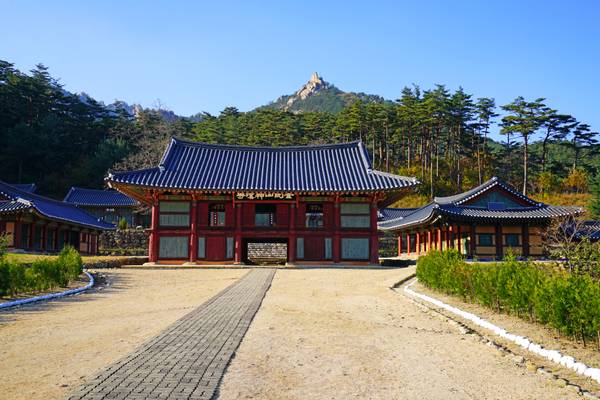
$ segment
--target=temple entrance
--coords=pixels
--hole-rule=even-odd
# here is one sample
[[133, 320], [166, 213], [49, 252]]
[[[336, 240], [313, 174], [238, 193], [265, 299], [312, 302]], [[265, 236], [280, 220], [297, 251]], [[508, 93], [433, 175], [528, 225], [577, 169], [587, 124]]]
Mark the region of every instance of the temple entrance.
[[284, 264], [287, 262], [288, 252], [288, 242], [287, 238], [266, 238], [264, 239], [244, 239], [244, 250], [243, 259], [245, 263], [252, 264]]

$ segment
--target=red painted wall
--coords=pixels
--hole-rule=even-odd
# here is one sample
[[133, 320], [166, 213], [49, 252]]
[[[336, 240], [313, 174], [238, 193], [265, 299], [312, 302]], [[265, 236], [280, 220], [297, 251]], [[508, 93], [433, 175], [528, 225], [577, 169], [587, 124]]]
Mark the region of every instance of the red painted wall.
[[[306, 204], [301, 202], [295, 207], [291, 207], [291, 202], [276, 203], [276, 225], [272, 227], [254, 227], [255, 217], [255, 203], [241, 202], [241, 229], [236, 227], [236, 211], [233, 201], [222, 201], [225, 206], [225, 226], [217, 227], [209, 226], [209, 205], [216, 202], [198, 200], [196, 209], [197, 214], [196, 237], [205, 237], [205, 245], [206, 257], [201, 259], [207, 261], [225, 261], [227, 242], [227, 237], [234, 237], [238, 242], [238, 247], [242, 248], [244, 239], [255, 238], [289, 238], [295, 242], [295, 238], [300, 237], [304, 238], [304, 260], [309, 261], [325, 260], [325, 237], [332, 238], [332, 253], [334, 257], [339, 248], [339, 243], [335, 240], [346, 237], [369, 237], [376, 242], [376, 229], [338, 229], [338, 235], [335, 234], [335, 208], [332, 202], [323, 202], [324, 222], [323, 228], [306, 228], [305, 223]], [[190, 228], [163, 228], [157, 227], [159, 236], [180, 235], [191, 235]], [[296, 224], [294, 233], [290, 231], [290, 214], [294, 209], [296, 216], [295, 220]]]
[[206, 261], [217, 261], [225, 259], [225, 237], [218, 236], [212, 237], [208, 236], [210, 237], [206, 237]]

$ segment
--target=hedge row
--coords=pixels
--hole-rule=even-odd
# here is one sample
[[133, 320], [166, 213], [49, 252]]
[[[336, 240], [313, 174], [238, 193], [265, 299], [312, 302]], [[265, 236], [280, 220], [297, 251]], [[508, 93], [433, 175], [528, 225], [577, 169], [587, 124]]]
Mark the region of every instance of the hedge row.
[[550, 325], [566, 335], [585, 340], [591, 338], [600, 338], [600, 283], [587, 275], [575, 275], [548, 265], [516, 261], [513, 257], [498, 263], [466, 263], [458, 252], [451, 250], [443, 252], [434, 251], [420, 258], [417, 263], [417, 276], [422, 283], [431, 288], [462, 297], [464, 300], [478, 303], [501, 311], [514, 313], [530, 320]]
[[46, 290], [59, 286], [64, 287], [68, 286], [69, 282], [75, 279], [81, 274], [83, 265], [80, 254], [71, 246], [66, 245], [57, 258], [41, 258], [28, 265], [9, 260], [5, 257], [0, 257], [0, 296], [15, 295], [19, 293]]

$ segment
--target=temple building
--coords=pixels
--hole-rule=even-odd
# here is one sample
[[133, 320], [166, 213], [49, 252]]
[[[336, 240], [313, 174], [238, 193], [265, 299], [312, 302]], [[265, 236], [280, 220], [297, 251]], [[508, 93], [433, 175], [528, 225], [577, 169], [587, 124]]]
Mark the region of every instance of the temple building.
[[61, 250], [65, 244], [70, 244], [84, 254], [98, 254], [98, 236], [102, 231], [114, 229], [114, 226], [102, 221], [71, 204], [48, 198], [0, 181], [0, 233], [9, 235], [9, 249], [13, 251], [18, 250], [37, 252], [53, 253]]
[[113, 189], [101, 190], [103, 189], [92, 189], [75, 187], [71, 187], [63, 201], [69, 203], [71, 203], [103, 221], [116, 225], [123, 219], [126, 220], [128, 227], [145, 226], [145, 215], [139, 209], [140, 203], [136, 200], [121, 193]]
[[277, 261], [292, 263], [378, 263], [378, 208], [391, 204], [419, 183], [416, 179], [373, 170], [367, 151], [361, 142], [327, 145], [272, 148], [205, 144], [172, 139], [158, 166], [144, 170], [110, 173], [106, 179], [110, 186], [152, 207], [149, 252], [149, 262], [167, 264], [244, 263], [248, 262]]
[[538, 202], [522, 194], [499, 178], [495, 177], [488, 181], [466, 192], [448, 197], [437, 197], [430, 203], [418, 209], [412, 209], [407, 212], [391, 208], [384, 213], [391, 217], [380, 219], [379, 225], [380, 231], [396, 233], [398, 242], [398, 256], [417, 256], [433, 250], [457, 249], [468, 258], [491, 259], [500, 259], [510, 250], [513, 254], [524, 257], [542, 257], [544, 252], [542, 242], [543, 231], [553, 219], [573, 216], [583, 212], [579, 207], [553, 206]]

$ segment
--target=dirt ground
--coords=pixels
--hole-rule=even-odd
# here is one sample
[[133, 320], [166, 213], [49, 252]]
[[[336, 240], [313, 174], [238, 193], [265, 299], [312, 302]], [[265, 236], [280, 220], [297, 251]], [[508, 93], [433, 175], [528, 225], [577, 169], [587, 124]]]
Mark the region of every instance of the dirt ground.
[[99, 291], [95, 291], [61, 300], [26, 306], [16, 311], [0, 311], [0, 399], [60, 399], [96, 372], [125, 355], [246, 273], [245, 270], [115, 270], [103, 270], [111, 285]]
[[387, 289], [394, 283], [415, 270], [414, 268], [399, 270], [279, 270], [261, 307], [221, 383], [219, 399], [507, 399], [580, 399], [574, 392], [559, 387], [551, 381], [515, 365], [509, 357], [502, 357], [488, 347], [459, 333], [457, 329], [440, 318], [424, 312], [403, 295]]
[[[500, 314], [490, 309], [477, 304], [465, 303], [456, 297], [448, 296], [436, 291], [431, 290], [418, 283], [412, 287], [418, 292], [432, 296], [446, 303], [475, 314], [503, 328], [512, 333], [527, 337], [549, 349], [558, 350], [563, 354], [572, 356], [579, 361], [596, 368], [600, 367], [600, 352], [595, 342], [589, 343], [584, 347], [582, 342], [577, 342], [558, 334], [556, 330], [545, 326], [527, 321], [514, 315]], [[563, 368], [540, 357], [535, 356], [513, 343], [495, 336], [482, 328], [476, 327], [470, 322], [453, 315], [452, 317], [479, 331], [499, 343], [507, 347], [513, 352], [536, 361], [547, 369], [595, 393], [600, 393], [600, 384], [590, 379], [577, 374], [567, 368]]]

